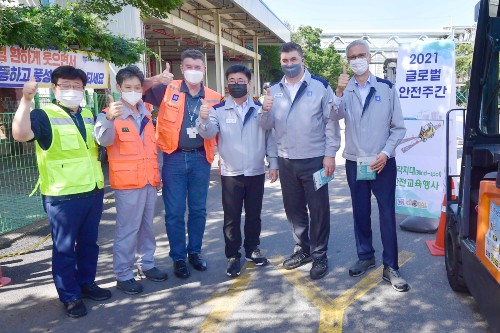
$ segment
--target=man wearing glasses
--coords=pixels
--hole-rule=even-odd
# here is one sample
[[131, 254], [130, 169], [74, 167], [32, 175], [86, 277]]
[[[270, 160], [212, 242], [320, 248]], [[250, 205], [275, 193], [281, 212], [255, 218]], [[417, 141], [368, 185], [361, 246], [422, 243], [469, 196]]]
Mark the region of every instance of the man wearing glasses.
[[[399, 142], [404, 136], [406, 131], [398, 95], [396, 89], [390, 81], [379, 78], [369, 72], [370, 55], [368, 43], [363, 40], [356, 40], [347, 45], [346, 52], [350, 67], [355, 76], [351, 80], [344, 69], [339, 78], [334, 100], [336, 106], [330, 117], [335, 120], [345, 119], [345, 133], [346, 141], [343, 156], [346, 160], [346, 174], [351, 193], [356, 244], [358, 260], [349, 270], [349, 275], [354, 277], [362, 275], [370, 268], [375, 267], [374, 249], [372, 245], [371, 214], [371, 192], [375, 195], [379, 208], [381, 237], [383, 246], [383, 279], [391, 283], [395, 290], [405, 292], [409, 290], [409, 286], [399, 273], [395, 210], [395, 192], [397, 171], [395, 157], [395, 150]], [[358, 159], [372, 160], [370, 167], [373, 172], [369, 178], [357, 166]]]
[[94, 118], [91, 111], [80, 107], [87, 79], [86, 73], [71, 66], [60, 66], [51, 73], [52, 90], [55, 96], [53, 103], [30, 112], [31, 103], [38, 87], [34, 77], [23, 86], [23, 95], [13, 121], [12, 129], [14, 139], [21, 142], [35, 141], [39, 178], [39, 184], [44, 206], [50, 224], [53, 243], [52, 272], [55, 285], [61, 301], [64, 305], [68, 316], [75, 318], [86, 315], [87, 311], [81, 298], [88, 298], [99, 301], [105, 300], [111, 297], [111, 291], [96, 286], [95, 279], [99, 248], [97, 244], [98, 228], [102, 213], [104, 180], [98, 156], [97, 145], [93, 138]]
[[228, 260], [226, 274], [230, 277], [236, 277], [240, 275], [240, 250], [242, 245], [241, 228], [241, 217], [243, 204], [245, 208], [244, 240], [243, 245], [245, 251], [245, 260], [254, 263], [258, 266], [264, 266], [268, 264], [268, 260], [262, 256], [259, 249], [261, 228], [261, 215], [265, 178], [265, 165], [264, 160], [266, 156], [270, 166], [269, 177], [272, 182], [276, 181], [278, 176], [277, 151], [276, 143], [271, 131], [262, 129], [258, 124], [257, 113], [260, 106], [260, 102], [255, 102], [248, 96], [251, 89], [251, 72], [245, 65], [233, 65], [226, 70], [226, 78], [230, 95], [225, 102], [213, 106], [209, 112], [208, 108], [200, 108], [200, 115], [196, 122], [198, 131], [203, 138], [207, 139], [214, 138], [218, 133], [218, 146], [220, 158], [220, 162], [222, 193], [222, 201], [224, 213], [224, 222], [223, 229], [225, 241], [225, 254]]

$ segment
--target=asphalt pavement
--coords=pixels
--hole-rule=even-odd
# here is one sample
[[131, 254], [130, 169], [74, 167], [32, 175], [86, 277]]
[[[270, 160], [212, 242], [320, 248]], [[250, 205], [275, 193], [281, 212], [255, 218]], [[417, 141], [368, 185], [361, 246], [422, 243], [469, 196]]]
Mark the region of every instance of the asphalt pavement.
[[[153, 282], [143, 279], [144, 293], [130, 296], [116, 289], [112, 266], [112, 254], [115, 215], [114, 200], [111, 190], [107, 187], [99, 237], [100, 252], [97, 277], [98, 284], [110, 288], [113, 294], [111, 299], [100, 302], [85, 300], [89, 314], [79, 319], [71, 319], [67, 317], [59, 300], [51, 276], [51, 241], [47, 240], [36, 249], [28, 254], [0, 260], [4, 275], [12, 279], [11, 284], [0, 288], [0, 333], [35, 332], [262, 332], [458, 332], [471, 333], [488, 332], [488, 326], [471, 296], [453, 292], [448, 285], [443, 257], [431, 257], [424, 240], [435, 239], [435, 234], [419, 234], [398, 230], [401, 272], [412, 288], [408, 293], [397, 293], [381, 276], [381, 245], [376, 200], [372, 201], [373, 240], [376, 251], [377, 268], [355, 279], [348, 275], [348, 269], [356, 260], [351, 203], [345, 175], [344, 160], [337, 157], [336, 179], [329, 184], [331, 211], [331, 231], [328, 251], [329, 274], [318, 282], [309, 279], [309, 264], [292, 271], [284, 271], [279, 263], [291, 253], [294, 244], [291, 231], [284, 212], [279, 181], [273, 184], [266, 181], [262, 218], [263, 224], [260, 249], [273, 263], [265, 267], [257, 267], [247, 263], [238, 279], [230, 279], [225, 275], [226, 263], [222, 225], [221, 187], [217, 169], [213, 166], [207, 205], [208, 219], [204, 238], [203, 253], [208, 262], [208, 270], [204, 272], [193, 271], [189, 279], [180, 279], [174, 276], [172, 262], [168, 256], [169, 246], [165, 231], [163, 202], [159, 193], [154, 224], [157, 240], [156, 260], [159, 268], [167, 269], [170, 278], [164, 282]], [[0, 255], [20, 251], [43, 239], [49, 232], [47, 221], [41, 221], [20, 233], [0, 236]], [[398, 216], [398, 222], [405, 216]]]

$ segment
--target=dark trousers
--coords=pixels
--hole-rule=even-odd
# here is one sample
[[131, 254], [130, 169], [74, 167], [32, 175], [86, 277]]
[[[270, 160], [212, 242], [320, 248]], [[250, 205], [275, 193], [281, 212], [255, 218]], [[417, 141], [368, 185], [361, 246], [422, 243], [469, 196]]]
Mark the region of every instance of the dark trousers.
[[356, 180], [356, 172], [357, 174], [356, 162], [347, 160], [346, 163], [346, 169], [347, 179], [350, 189], [352, 201], [354, 225], [357, 253], [360, 260], [366, 260], [374, 257], [374, 249], [372, 245], [371, 212], [371, 193], [373, 193], [376, 199], [378, 204], [380, 223], [380, 230], [383, 249], [383, 264], [399, 270], [398, 263], [398, 251], [395, 214], [395, 195], [397, 171], [395, 158], [390, 158], [381, 172], [377, 175], [375, 180]]
[[95, 280], [99, 249], [97, 244], [98, 228], [102, 213], [104, 191], [100, 191], [95, 195], [88, 197], [52, 202], [44, 201], [44, 207], [50, 224], [53, 244], [52, 257], [52, 274], [59, 297], [62, 302], [66, 302], [80, 298], [80, 286], [91, 283]]
[[313, 177], [313, 173], [319, 170], [323, 167], [323, 157], [319, 157], [307, 159], [288, 159], [280, 157], [278, 159], [284, 207], [287, 218], [292, 227], [296, 246], [302, 248], [305, 253], [311, 254], [314, 259], [326, 257], [327, 250], [330, 231], [330, 211], [328, 189], [327, 184], [316, 191], [314, 187]]
[[254, 176], [221, 176], [222, 194], [222, 201], [224, 213], [224, 223], [223, 230], [225, 241], [225, 254], [227, 258], [236, 257], [241, 257], [239, 251], [242, 245], [241, 228], [241, 217], [243, 204], [245, 208], [244, 242], [243, 246], [248, 257], [257, 248], [260, 243], [259, 239], [261, 231], [261, 213], [264, 190], [265, 174]]

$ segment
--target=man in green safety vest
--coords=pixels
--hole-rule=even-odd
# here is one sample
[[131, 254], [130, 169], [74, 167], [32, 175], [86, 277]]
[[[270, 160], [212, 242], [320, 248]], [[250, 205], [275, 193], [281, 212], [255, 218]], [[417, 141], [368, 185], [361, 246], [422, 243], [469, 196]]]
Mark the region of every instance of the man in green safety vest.
[[71, 66], [60, 66], [51, 73], [51, 87], [55, 97], [53, 103], [30, 112], [30, 106], [38, 87], [34, 77], [23, 86], [23, 94], [12, 124], [13, 138], [20, 142], [35, 141], [36, 153], [39, 175], [39, 184], [44, 206], [50, 224], [53, 243], [52, 270], [54, 282], [60, 299], [63, 303], [68, 316], [75, 318], [87, 315], [87, 310], [81, 298], [88, 298], [101, 301], [111, 297], [111, 291], [96, 286], [95, 279], [99, 248], [97, 244], [98, 228], [102, 213], [104, 181], [96, 143], [93, 138], [94, 118], [91, 111], [80, 107], [87, 81], [87, 73]]

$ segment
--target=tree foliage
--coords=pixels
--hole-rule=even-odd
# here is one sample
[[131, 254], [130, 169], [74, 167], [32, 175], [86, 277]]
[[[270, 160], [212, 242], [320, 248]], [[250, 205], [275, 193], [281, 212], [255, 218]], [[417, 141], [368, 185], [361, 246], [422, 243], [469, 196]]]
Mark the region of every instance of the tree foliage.
[[261, 83], [268, 82], [276, 82], [282, 79], [283, 73], [281, 69], [279, 51], [279, 46], [275, 45], [267, 45], [259, 47], [259, 52], [261, 55], [261, 59], [259, 68], [260, 72], [261, 79]]
[[142, 54], [155, 55], [153, 51], [147, 47], [142, 39], [132, 39], [114, 35], [107, 29], [109, 20], [108, 15], [119, 13], [124, 5], [133, 5], [148, 15], [154, 14], [158, 17], [166, 17], [168, 12], [183, 2], [182, 0], [170, 0], [166, 1], [154, 0], [143, 1], [131, 0], [87, 0], [71, 3], [65, 8], [55, 5], [36, 7], [19, 6], [15, 7], [5, 5], [11, 1], [0, 0], [0, 47], [17, 45], [22, 48], [54, 49], [64, 52], [82, 50], [120, 66], [139, 62]]
[[300, 26], [296, 32], [292, 33], [292, 40], [297, 43], [303, 48], [306, 67], [311, 73], [327, 80], [333, 89], [336, 87], [338, 78], [342, 70], [342, 66], [346, 64], [344, 59], [340, 55], [334, 48], [332, 44], [326, 48], [321, 48], [321, 42], [320, 37], [322, 30], [318, 28], [314, 28], [310, 26]]
[[156, 17], [159, 18], [167, 18], [168, 13], [175, 9], [183, 4], [184, 0], [80, 0], [79, 3], [87, 12], [96, 14], [103, 18], [109, 15], [113, 15], [119, 13], [124, 6], [130, 5], [139, 9], [143, 15]]
[[461, 78], [468, 79], [470, 75], [470, 71], [472, 64], [472, 58], [474, 45], [467, 43], [461, 43], [457, 45], [455, 50], [456, 54], [456, 74], [457, 78]]

